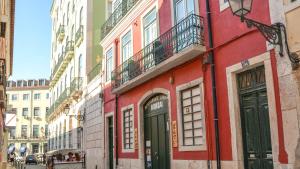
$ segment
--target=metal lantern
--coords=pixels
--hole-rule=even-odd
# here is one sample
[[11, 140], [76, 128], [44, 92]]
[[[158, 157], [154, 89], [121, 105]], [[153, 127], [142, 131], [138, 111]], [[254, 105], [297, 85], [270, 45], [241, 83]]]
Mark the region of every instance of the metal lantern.
[[64, 112], [67, 116], [69, 114], [70, 108], [68, 104], [67, 104], [64, 109]]
[[248, 14], [249, 13], [250, 13], [252, 6], [252, 1], [254, 0], [229, 0], [230, 7], [232, 11], [233, 14], [238, 16], [242, 17]]

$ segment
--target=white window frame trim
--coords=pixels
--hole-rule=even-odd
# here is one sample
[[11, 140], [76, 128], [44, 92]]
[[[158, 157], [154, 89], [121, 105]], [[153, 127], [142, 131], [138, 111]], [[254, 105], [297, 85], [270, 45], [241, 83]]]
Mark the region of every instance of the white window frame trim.
[[[133, 29], [131, 24], [120, 36], [120, 56], [119, 54], [120, 58], [119, 56], [120, 61], [120, 65], [123, 64], [123, 45], [122, 40], [125, 35], [130, 32], [131, 32], [131, 36], [130, 39], [131, 37], [131, 42], [132, 46], [131, 47], [131, 51], [132, 55], [134, 55], [134, 49], [133, 51], [134, 46], [133, 33]], [[132, 57], [132, 56], [129, 56], [129, 58]]]
[[150, 11], [155, 10], [156, 12], [157, 17], [156, 15], [157, 32], [157, 39], [160, 35], [160, 27], [159, 16], [158, 5], [158, 1], [157, 1], [148, 8], [147, 9], [145, 12], [143, 12], [140, 18], [141, 22], [141, 27], [140, 25], [141, 33], [141, 44], [143, 49], [145, 47], [144, 40], [144, 18]]
[[[203, 151], [207, 150], [207, 141], [206, 132], [206, 122], [205, 118], [206, 114], [205, 115], [204, 98], [204, 90], [203, 79], [201, 76], [201, 78], [194, 80], [184, 84], [180, 85], [176, 87], [177, 107], [177, 116], [178, 136], [178, 148], [179, 152], [190, 151]], [[202, 115], [203, 135], [203, 145], [197, 146], [187, 146], [183, 145], [183, 134], [182, 117], [181, 91], [195, 86], [199, 86], [200, 90], [201, 99], [201, 103], [202, 111], [201, 110]]]
[[135, 131], [135, 127], [134, 118], [135, 120], [134, 104], [131, 104], [127, 106], [121, 108], [121, 120], [122, 124], [121, 122], [122, 126], [121, 124], [122, 145], [122, 153], [134, 153], [135, 151], [135, 143], [133, 140], [133, 148], [129, 149], [125, 149], [124, 146], [124, 132], [123, 134], [124, 130], [124, 111], [129, 110], [127, 109], [132, 109], [133, 115], [133, 138], [135, 138], [135, 134], [134, 129]]
[[107, 78], [106, 74], [107, 75], [106, 69], [107, 67], [106, 60], [107, 62], [106, 57], [106, 55], [109, 50], [112, 49], [112, 72], [115, 68], [115, 46], [113, 42], [112, 44], [105, 49], [104, 54], [104, 62], [101, 62], [105, 64], [103, 65], [104, 71], [104, 76], [105, 74], [104, 79], [105, 86], [111, 83], [111, 79], [107, 81], [106, 76]]
[[[174, 0], [169, 1], [171, 2], [171, 18], [172, 16], [171, 20], [172, 22], [172, 26], [173, 28], [176, 24], [175, 15], [176, 5], [175, 7], [176, 3]], [[198, 0], [194, 0], [195, 9], [195, 13], [196, 15], [200, 15], [199, 2]]]

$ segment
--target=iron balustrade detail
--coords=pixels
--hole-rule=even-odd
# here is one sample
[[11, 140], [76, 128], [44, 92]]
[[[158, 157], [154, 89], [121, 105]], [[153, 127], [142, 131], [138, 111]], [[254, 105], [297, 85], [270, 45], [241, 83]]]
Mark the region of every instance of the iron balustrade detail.
[[60, 25], [56, 34], [56, 36], [59, 41], [62, 41], [64, 37], [65, 32], [64, 25]]
[[120, 4], [113, 12], [106, 21], [101, 27], [101, 40], [105, 38], [105, 37], [120, 21], [128, 12], [139, 0], [123, 0]]
[[100, 72], [101, 68], [101, 62], [99, 63], [93, 67], [93, 68], [88, 74], [88, 82], [92, 81]]
[[78, 47], [81, 42], [83, 38], [83, 25], [80, 25], [80, 26], [75, 35], [75, 42]]
[[116, 89], [125, 83], [139, 76], [176, 54], [193, 45], [204, 45], [204, 30], [203, 18], [195, 14], [191, 14], [183, 20], [170, 29], [130, 58], [117, 67], [112, 73], [112, 90]]
[[65, 50], [65, 55], [68, 55], [70, 51], [71, 52], [74, 52], [74, 42], [73, 41], [69, 41], [66, 43]]
[[83, 78], [81, 77], [77, 77], [73, 78], [73, 79], [70, 86], [70, 93], [72, 93], [81, 89], [83, 81]]

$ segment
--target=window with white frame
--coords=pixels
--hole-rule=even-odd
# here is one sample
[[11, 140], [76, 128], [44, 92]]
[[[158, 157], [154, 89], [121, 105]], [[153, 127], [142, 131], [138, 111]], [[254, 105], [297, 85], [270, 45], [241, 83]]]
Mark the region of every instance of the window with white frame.
[[123, 62], [129, 59], [130, 56], [132, 56], [132, 46], [131, 31], [127, 32], [122, 38], [122, 62]]
[[78, 76], [81, 77], [82, 77], [82, 69], [83, 71], [82, 66], [83, 66], [82, 63], [82, 55], [80, 54], [78, 62]]
[[111, 80], [111, 76], [113, 63], [113, 53], [112, 48], [110, 49], [106, 52], [106, 81], [110, 81]]
[[200, 85], [195, 85], [193, 86], [187, 86], [189, 87], [182, 90], [181, 90], [179, 95], [180, 97], [180, 107], [181, 111], [180, 115], [182, 120], [181, 121], [181, 126], [182, 146], [201, 146], [205, 144], [204, 127], [204, 122], [202, 106], [202, 94]]
[[23, 94], [23, 100], [29, 100], [29, 94]]
[[34, 100], [40, 100], [40, 95], [42, 94], [38, 93], [35, 93], [34, 96]]
[[133, 133], [134, 135], [133, 116], [133, 110], [132, 108], [128, 108], [123, 111], [123, 146], [125, 150], [133, 149], [134, 143], [134, 138]]
[[36, 117], [40, 116], [40, 108], [38, 107], [34, 107], [34, 116]]
[[156, 10], [155, 8], [151, 10], [143, 19], [144, 38], [144, 46], [146, 46], [152, 42], [157, 38], [157, 15]]
[[178, 23], [191, 14], [195, 13], [195, 4], [194, 0], [177, 0], [175, 6], [176, 10], [175, 8], [176, 23]]
[[12, 101], [16, 101], [18, 99], [18, 95], [16, 94], [12, 94], [11, 97], [12, 95], [11, 99]]

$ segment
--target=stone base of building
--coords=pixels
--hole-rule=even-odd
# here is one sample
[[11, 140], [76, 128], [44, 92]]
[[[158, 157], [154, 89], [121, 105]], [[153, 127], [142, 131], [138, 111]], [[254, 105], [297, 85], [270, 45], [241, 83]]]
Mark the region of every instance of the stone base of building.
[[[198, 160], [172, 160], [171, 163], [171, 169], [217, 169], [216, 165], [216, 161]], [[144, 161], [139, 159], [119, 159], [119, 164], [116, 169], [141, 169], [145, 168], [144, 165]], [[244, 169], [244, 167], [239, 167], [244, 165], [242, 161], [221, 161], [221, 163], [222, 169]], [[285, 164], [275, 163], [274, 165], [274, 169], [299, 169], [292, 166], [295, 164]]]

